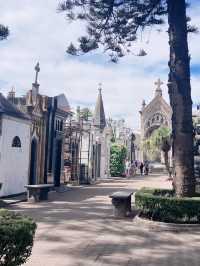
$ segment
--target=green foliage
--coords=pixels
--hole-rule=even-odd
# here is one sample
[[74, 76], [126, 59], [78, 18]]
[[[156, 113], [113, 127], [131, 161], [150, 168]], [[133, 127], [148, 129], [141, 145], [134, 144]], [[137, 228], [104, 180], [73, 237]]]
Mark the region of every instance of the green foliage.
[[[162, 17], [168, 13], [167, 0], [156, 0], [134, 1], [130, 0], [126, 1], [112, 1], [108, 0], [102, 1], [64, 0], [62, 0], [57, 9], [62, 12], [66, 12], [66, 16], [69, 21], [73, 21], [78, 20], [86, 24], [87, 28], [87, 33], [78, 39], [78, 47], [71, 43], [66, 51], [72, 55], [78, 55], [86, 53], [99, 48], [100, 46], [104, 46], [104, 51], [109, 52], [112, 61], [115, 62], [126, 54], [132, 52], [131, 47], [132, 49], [133, 44], [137, 39], [139, 33], [145, 29], [154, 25], [158, 26], [164, 23], [164, 19]], [[187, 32], [197, 32], [197, 28], [189, 24], [191, 19], [187, 18]], [[140, 56], [144, 56], [147, 54], [142, 48], [137, 55]]]
[[[77, 55], [94, 50], [103, 45], [106, 51], [108, 51], [112, 61], [116, 62], [118, 58], [122, 57], [127, 53], [131, 52], [132, 43], [137, 40], [137, 32], [144, 29], [145, 26], [158, 25], [164, 22], [161, 17], [167, 13], [167, 6], [165, 0], [129, 1], [85, 1], [79, 0], [75, 1], [69, 0], [62, 0], [59, 5], [58, 10], [66, 12], [66, 16], [69, 21], [79, 20], [85, 22], [87, 26], [87, 34], [79, 38], [79, 45], [77, 47], [72, 44], [68, 47], [68, 52], [73, 55]], [[146, 52], [141, 50], [138, 55], [142, 56], [146, 55]]]
[[111, 139], [111, 142], [114, 143], [116, 142], [116, 139], [114, 135], [113, 135]]
[[5, 25], [0, 24], [0, 41], [7, 38], [9, 34], [9, 30], [8, 27], [3, 26]]
[[80, 116], [83, 120], [88, 121], [90, 117], [91, 118], [92, 117], [92, 113], [90, 109], [86, 107], [87, 108], [82, 108], [80, 111]]
[[179, 198], [175, 197], [175, 192], [171, 190], [163, 189], [155, 189], [143, 188], [137, 192], [136, 191], [135, 198], [135, 203], [137, 208], [141, 210], [141, 216], [145, 217], [152, 220], [160, 221], [164, 222], [181, 223], [200, 223], [200, 197], [186, 198]]
[[169, 151], [171, 146], [170, 139], [171, 132], [169, 128], [167, 127], [160, 127], [154, 131], [150, 137], [143, 142], [143, 149], [150, 158], [155, 158], [158, 153], [159, 155], [161, 151], [166, 152], [168, 152]]
[[31, 218], [25, 217], [21, 215], [4, 209], [0, 209], [0, 265], [11, 266], [15, 266], [24, 264], [29, 256], [31, 255], [32, 245], [33, 247], [33, 241], [36, 229], [36, 224]]
[[127, 151], [125, 146], [117, 144], [112, 144], [111, 148], [110, 163], [110, 170], [111, 176], [122, 176], [124, 174], [125, 168], [125, 160]]

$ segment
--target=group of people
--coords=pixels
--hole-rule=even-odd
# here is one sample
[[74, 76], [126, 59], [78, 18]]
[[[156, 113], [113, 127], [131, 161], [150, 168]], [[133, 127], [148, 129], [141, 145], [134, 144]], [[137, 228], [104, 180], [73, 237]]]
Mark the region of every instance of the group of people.
[[140, 174], [142, 175], [145, 174], [143, 175], [148, 175], [149, 173], [149, 165], [148, 161], [143, 162], [145, 163], [141, 162], [140, 163], [139, 167], [140, 171]]
[[128, 160], [127, 159], [125, 165], [126, 173], [125, 173], [127, 177], [132, 176], [134, 176], [137, 172], [138, 169], [140, 173], [142, 175], [148, 175], [149, 173], [149, 165], [148, 161], [143, 162], [133, 161], [132, 162]]

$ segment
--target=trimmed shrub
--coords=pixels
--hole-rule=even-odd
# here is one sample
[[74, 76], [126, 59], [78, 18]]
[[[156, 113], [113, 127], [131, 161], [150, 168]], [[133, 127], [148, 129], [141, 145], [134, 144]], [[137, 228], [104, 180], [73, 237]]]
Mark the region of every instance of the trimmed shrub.
[[125, 161], [127, 150], [126, 152], [126, 147], [122, 145], [117, 144], [113, 144], [111, 147], [110, 164], [110, 172], [111, 176], [122, 176], [124, 174], [125, 170]]
[[200, 223], [200, 197], [184, 198], [179, 198], [175, 197], [174, 191], [165, 189], [155, 189], [143, 188], [137, 192], [136, 191], [135, 198], [135, 203], [137, 208], [140, 209], [140, 216], [145, 217], [152, 220], [165, 222], [178, 223]]
[[36, 224], [31, 218], [25, 217], [21, 215], [4, 209], [0, 209], [0, 265], [13, 266], [21, 265], [25, 263], [27, 259], [31, 254], [33, 243], [33, 241], [36, 229]]

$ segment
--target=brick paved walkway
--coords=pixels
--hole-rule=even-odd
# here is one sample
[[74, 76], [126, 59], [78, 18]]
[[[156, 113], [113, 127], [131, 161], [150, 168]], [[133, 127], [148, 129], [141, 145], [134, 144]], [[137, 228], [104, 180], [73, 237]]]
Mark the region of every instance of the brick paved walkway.
[[54, 192], [50, 193], [50, 198], [48, 202], [35, 204], [27, 203], [20, 203], [11, 207], [31, 216], [37, 221], [38, 226], [32, 255], [26, 265], [29, 266], [132, 266], [200, 266], [200, 232], [189, 232], [179, 231], [175, 232], [165, 231], [155, 227], [148, 227], [142, 224], [136, 224], [133, 219], [118, 220], [113, 218], [112, 213], [112, 207], [108, 195], [121, 189], [131, 189], [135, 190], [143, 186], [160, 187], [169, 187], [169, 183], [165, 181], [167, 177], [155, 176], [137, 177], [130, 179], [120, 179], [104, 181], [99, 184], [86, 187], [73, 187], [64, 193], [58, 193]]

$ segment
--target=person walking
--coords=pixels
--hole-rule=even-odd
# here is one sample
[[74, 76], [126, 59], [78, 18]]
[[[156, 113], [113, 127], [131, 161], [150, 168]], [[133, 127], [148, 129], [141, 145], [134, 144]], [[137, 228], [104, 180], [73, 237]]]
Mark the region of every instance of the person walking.
[[145, 170], [145, 175], [148, 175], [149, 173], [149, 165], [147, 161], [146, 161], [144, 166]]
[[136, 169], [135, 164], [132, 160], [131, 162], [130, 171], [129, 173], [131, 178], [132, 177], [135, 176], [136, 172]]
[[126, 170], [126, 177], [129, 177], [130, 175], [130, 170], [131, 164], [129, 160], [126, 160], [125, 166]]
[[142, 161], [140, 164], [140, 174], [143, 175], [143, 171], [144, 165]]

